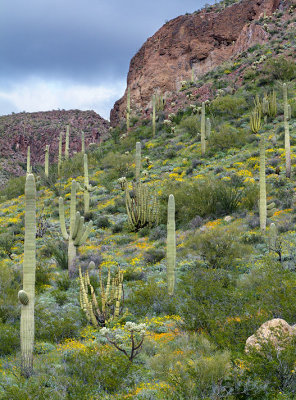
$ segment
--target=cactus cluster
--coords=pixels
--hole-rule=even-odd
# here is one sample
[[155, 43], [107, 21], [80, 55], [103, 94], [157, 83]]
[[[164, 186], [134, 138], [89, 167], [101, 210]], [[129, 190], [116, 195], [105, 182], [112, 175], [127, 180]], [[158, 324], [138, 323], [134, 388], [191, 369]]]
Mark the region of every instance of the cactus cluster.
[[84, 217], [80, 216], [80, 212], [76, 212], [76, 199], [77, 183], [73, 179], [71, 187], [70, 214], [70, 229], [68, 234], [65, 221], [64, 201], [62, 197], [59, 198], [59, 216], [61, 231], [64, 239], [68, 241], [68, 266], [69, 276], [73, 276], [75, 272], [74, 267], [74, 260], [76, 256], [76, 251], [78, 247], [84, 243], [87, 239], [92, 228], [93, 222], [91, 221], [87, 224], [84, 223]]
[[106, 287], [104, 287], [101, 268], [99, 268], [100, 294], [100, 301], [99, 303], [93, 287], [91, 284], [88, 271], [83, 275], [79, 266], [80, 294], [80, 302], [81, 308], [84, 312], [89, 322], [96, 326], [104, 326], [107, 322], [120, 316], [123, 306], [123, 273], [119, 268], [116, 275], [116, 276], [111, 279], [111, 271], [109, 266], [108, 271]]
[[33, 371], [33, 357], [34, 335], [34, 313], [35, 291], [36, 252], [36, 189], [35, 180], [33, 174], [29, 173], [26, 178], [25, 191], [25, 229], [24, 250], [23, 273], [23, 289], [18, 294], [18, 298], [22, 305], [21, 310], [20, 336], [21, 344], [21, 370], [23, 376], [28, 377], [32, 375]]

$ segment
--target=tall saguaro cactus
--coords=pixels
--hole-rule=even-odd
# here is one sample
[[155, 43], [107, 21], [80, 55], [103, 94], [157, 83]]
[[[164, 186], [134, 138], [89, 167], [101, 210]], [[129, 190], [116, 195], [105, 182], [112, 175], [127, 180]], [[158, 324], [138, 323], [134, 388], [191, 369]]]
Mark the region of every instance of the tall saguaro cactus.
[[89, 208], [90, 200], [90, 192], [94, 191], [96, 189], [89, 184], [89, 180], [88, 163], [88, 159], [87, 154], [84, 154], [84, 184], [82, 188], [79, 184], [79, 189], [83, 191], [84, 195], [84, 214], [89, 213], [89, 212], [90, 206]]
[[83, 131], [82, 130], [81, 137], [81, 151], [84, 156], [85, 153], [85, 135]]
[[288, 100], [287, 89], [287, 85], [285, 82], [283, 85], [283, 89], [284, 109], [284, 119], [285, 139], [285, 151], [286, 171], [286, 177], [290, 178], [291, 176], [291, 160], [290, 143], [289, 122], [289, 109]]
[[170, 194], [168, 201], [168, 207], [167, 230], [167, 268], [168, 290], [168, 294], [173, 296], [175, 284], [175, 276], [176, 254], [176, 244], [175, 221], [175, 202], [174, 195]]
[[70, 212], [70, 229], [68, 234], [65, 221], [64, 202], [62, 197], [59, 198], [59, 214], [61, 230], [64, 239], [68, 241], [68, 268], [69, 276], [74, 275], [74, 260], [76, 256], [77, 248], [84, 243], [87, 239], [92, 228], [93, 222], [91, 221], [87, 224], [84, 223], [84, 217], [80, 216], [80, 212], [76, 212], [76, 197], [77, 183], [73, 179], [71, 189]]
[[136, 171], [135, 175], [137, 183], [140, 179], [141, 161], [141, 144], [140, 142], [136, 142], [136, 152], [135, 161]]
[[207, 139], [210, 137], [211, 133], [211, 122], [209, 118], [207, 118], [206, 121], [206, 135]]
[[59, 144], [58, 159], [58, 175], [59, 179], [61, 175], [62, 157], [62, 148], [63, 138], [63, 134], [64, 133], [60, 132], [59, 140]]
[[26, 178], [25, 191], [25, 229], [24, 250], [23, 273], [23, 290], [19, 291], [18, 297], [22, 305], [21, 310], [20, 338], [21, 342], [21, 367], [22, 375], [26, 377], [32, 376], [33, 368], [33, 356], [34, 334], [34, 313], [35, 291], [36, 250], [36, 191], [35, 180], [33, 174], [28, 174]]
[[129, 132], [130, 128], [130, 88], [128, 88], [127, 96], [127, 100], [126, 117], [126, 122], [127, 132]]
[[70, 134], [69, 132], [70, 128], [68, 124], [66, 127], [66, 132], [65, 149], [65, 160], [68, 160], [69, 158], [69, 138]]
[[201, 120], [201, 154], [204, 155], [205, 155], [206, 149], [206, 125], [205, 108], [205, 104], [206, 103], [202, 102]]
[[45, 155], [45, 176], [48, 177], [49, 175], [49, 147], [51, 146], [47, 145], [46, 144]]
[[265, 134], [261, 132], [260, 143], [260, 177], [259, 175], [260, 183], [260, 192], [259, 207], [260, 223], [260, 227], [262, 231], [265, 231], [266, 227], [267, 210], [266, 193], [266, 182], [265, 161]]
[[155, 137], [156, 131], [156, 100], [155, 95], [153, 95], [152, 100], [152, 136]]

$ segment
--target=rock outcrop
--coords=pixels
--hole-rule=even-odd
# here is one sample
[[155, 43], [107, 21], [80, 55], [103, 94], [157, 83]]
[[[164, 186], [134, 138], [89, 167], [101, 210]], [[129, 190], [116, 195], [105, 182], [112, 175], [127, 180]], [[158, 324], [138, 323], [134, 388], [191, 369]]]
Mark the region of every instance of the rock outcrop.
[[[193, 70], [196, 77], [201, 75], [213, 69], [231, 57], [245, 50], [256, 43], [261, 43], [268, 40], [268, 34], [258, 25], [253, 23], [264, 15], [271, 15], [279, 5], [280, 0], [242, 0], [220, 11], [218, 4], [193, 14], [180, 16], [168, 22], [150, 38], [144, 44], [131, 61], [127, 79], [127, 85], [131, 91], [132, 109], [137, 110], [142, 110], [150, 106], [152, 94], [157, 91], [163, 94], [174, 91], [179, 89], [180, 81], [190, 79]], [[125, 116], [127, 89], [124, 96], [115, 103], [110, 115], [111, 125], [115, 125]]]

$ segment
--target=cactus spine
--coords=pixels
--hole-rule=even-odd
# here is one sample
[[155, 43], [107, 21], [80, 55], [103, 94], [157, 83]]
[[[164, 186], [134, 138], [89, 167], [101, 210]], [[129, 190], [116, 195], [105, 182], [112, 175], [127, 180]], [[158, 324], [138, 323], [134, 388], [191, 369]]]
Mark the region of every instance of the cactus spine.
[[173, 296], [174, 291], [175, 281], [175, 277], [176, 255], [176, 245], [175, 222], [175, 201], [174, 196], [170, 193], [168, 203], [168, 208], [167, 231], [167, 268], [168, 290], [168, 294]]
[[284, 118], [285, 138], [285, 151], [286, 171], [286, 177], [289, 178], [291, 177], [291, 160], [290, 143], [289, 122], [289, 111], [288, 102], [287, 89], [287, 85], [285, 82], [283, 85], [283, 89], [284, 109]]
[[136, 170], [135, 175], [137, 183], [140, 179], [141, 161], [141, 144], [140, 142], [136, 142], [136, 149], [135, 164]]
[[266, 227], [267, 208], [266, 197], [266, 186], [265, 165], [265, 137], [264, 133], [261, 133], [260, 142], [260, 192], [259, 207], [260, 223], [260, 227], [262, 231], [265, 231]]
[[[101, 302], [100, 307], [94, 290], [94, 289], [90, 282], [88, 271], [83, 275], [81, 272], [81, 268], [79, 266], [80, 294], [80, 301], [81, 309], [84, 311], [89, 322], [96, 326], [105, 326], [106, 322], [118, 317], [121, 313], [123, 298], [123, 272], [119, 269], [116, 276], [111, 281], [111, 271], [109, 265], [106, 287], [103, 286], [101, 268], [99, 268], [100, 292]], [[90, 293], [90, 296], [87, 294]]]
[[206, 127], [205, 110], [205, 104], [206, 103], [202, 102], [201, 120], [201, 154], [204, 155], [205, 155], [206, 147], [206, 137], [205, 139], [206, 131]]
[[33, 171], [32, 170], [30, 159], [30, 146], [28, 146], [27, 151], [27, 174], [29, 174]]
[[62, 148], [63, 138], [63, 134], [64, 133], [60, 132], [59, 140], [59, 144], [58, 161], [58, 175], [59, 179], [61, 175], [62, 157]]
[[84, 224], [84, 217], [80, 216], [80, 212], [76, 212], [76, 197], [77, 183], [73, 179], [71, 187], [70, 214], [70, 230], [68, 235], [65, 221], [64, 202], [62, 197], [59, 198], [59, 215], [61, 230], [64, 239], [68, 241], [68, 268], [69, 276], [72, 276], [74, 273], [74, 260], [76, 256], [76, 249], [86, 241], [88, 237], [92, 227], [93, 222], [91, 220], [88, 224]]
[[128, 88], [127, 97], [127, 101], [126, 118], [126, 124], [127, 132], [129, 132], [130, 128], [130, 88]]
[[83, 131], [82, 130], [81, 137], [81, 151], [84, 156], [85, 153], [85, 135]]
[[33, 174], [28, 174], [26, 178], [25, 191], [25, 229], [24, 250], [23, 273], [23, 290], [19, 291], [18, 297], [22, 305], [21, 310], [20, 338], [21, 340], [21, 365], [22, 375], [26, 377], [32, 376], [33, 368], [33, 356], [34, 334], [34, 313], [35, 291], [36, 250], [36, 191], [35, 180]]
[[65, 149], [65, 160], [68, 160], [69, 158], [69, 129], [70, 129], [68, 124], [66, 127], [66, 134]]
[[152, 100], [152, 136], [155, 137], [156, 131], [156, 100], [155, 95], [153, 95]]
[[46, 144], [45, 157], [45, 176], [48, 177], [49, 175], [49, 147], [51, 146], [47, 145]]

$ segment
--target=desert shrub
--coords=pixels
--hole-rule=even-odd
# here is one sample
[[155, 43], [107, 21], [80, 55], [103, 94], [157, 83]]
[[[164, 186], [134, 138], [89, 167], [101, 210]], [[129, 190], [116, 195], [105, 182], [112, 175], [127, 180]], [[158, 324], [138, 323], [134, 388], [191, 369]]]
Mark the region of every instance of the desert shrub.
[[5, 355], [10, 354], [16, 351], [19, 347], [20, 342], [19, 337], [19, 330], [16, 326], [5, 323], [0, 322], [0, 353], [1, 355]]
[[209, 268], [219, 268], [232, 269], [238, 265], [238, 259], [250, 252], [250, 248], [239, 242], [239, 238], [242, 232], [235, 226], [222, 226], [224, 225], [210, 228], [204, 232], [197, 232], [188, 240], [188, 246], [196, 251], [204, 261]]
[[219, 128], [219, 130], [212, 132], [210, 137], [208, 140], [208, 150], [211, 154], [216, 152], [225, 150], [234, 147], [240, 147], [246, 144], [247, 131], [241, 129], [237, 129], [233, 127], [227, 123], [223, 123]]
[[246, 185], [242, 195], [241, 204], [242, 208], [246, 209], [251, 211], [252, 210], [258, 206], [259, 192], [259, 186], [256, 184], [251, 183]]
[[166, 225], [162, 224], [160, 225], [155, 227], [151, 229], [150, 228], [149, 236], [149, 240], [151, 240], [151, 241], [160, 239], [166, 237], [167, 231]]
[[263, 71], [271, 76], [272, 79], [280, 80], [285, 81], [289, 81], [295, 78], [296, 76], [296, 65], [294, 61], [284, 56], [278, 56], [280, 57], [272, 58], [268, 59], [263, 68]]
[[200, 117], [196, 115], [191, 115], [193, 116], [187, 116], [186, 118], [182, 119], [179, 126], [187, 133], [191, 136], [196, 136], [200, 133], [201, 125], [200, 121]]
[[24, 195], [25, 183], [26, 176], [22, 176], [20, 177], [12, 178], [6, 183], [4, 188], [1, 189], [0, 194], [0, 199], [2, 198], [3, 200], [15, 198], [19, 196]]
[[226, 389], [221, 382], [228, 377], [230, 370], [230, 354], [226, 351], [220, 351], [203, 336], [197, 335], [183, 335], [183, 337], [174, 339], [174, 344], [165, 345], [160, 351], [151, 361], [152, 369], [156, 371], [156, 376], [160, 379], [168, 383], [169, 387], [164, 387], [162, 398], [175, 400], [186, 399], [222, 399], [226, 393]]
[[123, 154], [115, 152], [109, 152], [101, 161], [101, 168], [105, 170], [112, 170], [112, 173], [114, 177], [113, 179], [117, 179], [123, 176], [127, 176], [130, 166], [133, 161], [133, 156], [130, 154]]
[[7, 255], [11, 260], [13, 251], [12, 249], [14, 245], [16, 240], [13, 232], [9, 232], [10, 231], [0, 234], [0, 251], [3, 255]]
[[83, 175], [83, 157], [82, 153], [79, 153], [72, 156], [67, 160], [63, 161], [61, 169], [61, 176], [65, 179], [72, 178]]
[[100, 228], [106, 228], [110, 227], [111, 224], [107, 216], [99, 216], [94, 222], [97, 227]]
[[176, 205], [176, 220], [178, 224], [182, 223], [185, 224], [197, 216], [204, 217], [217, 217], [229, 214], [235, 211], [239, 208], [239, 204], [242, 194], [242, 189], [235, 187], [225, 181], [212, 178], [205, 178], [181, 183], [169, 182], [164, 189], [162, 197], [161, 217], [162, 221], [166, 221], [167, 208], [166, 207], [169, 194], [174, 193]]
[[224, 116], [226, 115], [234, 118], [240, 116], [245, 111], [247, 107], [247, 103], [244, 97], [240, 96], [226, 95], [227, 96], [220, 97], [220, 96], [214, 99], [211, 103], [210, 108], [211, 112], [215, 115], [219, 115]]
[[154, 264], [162, 260], [165, 256], [165, 251], [162, 249], [155, 248], [151, 248], [144, 253], [144, 259], [147, 264]]
[[42, 250], [43, 254], [47, 256], [48, 257], [53, 257], [58, 267], [65, 270], [68, 269], [68, 255], [67, 246], [65, 242], [60, 240], [58, 241], [52, 241], [48, 243], [47, 242], [46, 248]]
[[2, 263], [0, 270], [0, 294], [1, 292], [0, 301], [0, 321], [4, 322], [9, 321], [13, 321], [17, 318], [18, 314], [18, 310], [17, 305], [18, 302], [17, 297], [18, 290], [20, 290], [20, 285], [21, 281], [20, 272], [15, 271], [12, 266]]
[[39, 293], [43, 290], [45, 285], [50, 285], [52, 276], [53, 268], [52, 270], [53, 265], [48, 265], [48, 263], [39, 263], [36, 268], [35, 285], [36, 292]]

